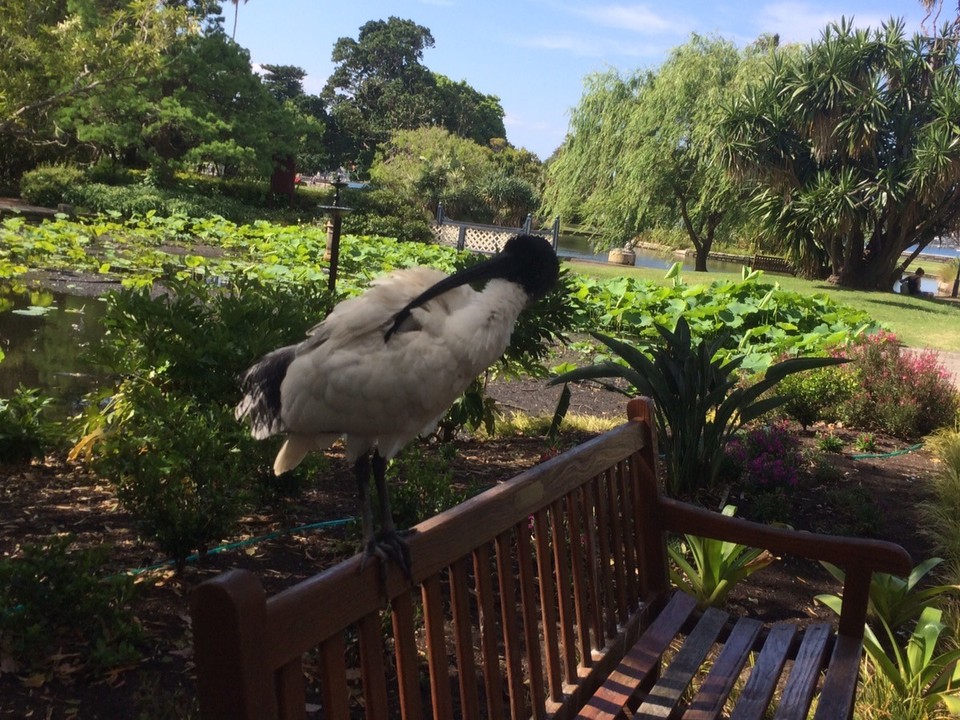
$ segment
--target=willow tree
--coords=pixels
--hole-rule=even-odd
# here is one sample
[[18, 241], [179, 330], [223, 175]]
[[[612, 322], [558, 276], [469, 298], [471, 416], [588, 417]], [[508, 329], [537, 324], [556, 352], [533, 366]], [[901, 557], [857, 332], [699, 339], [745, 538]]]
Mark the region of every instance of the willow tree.
[[630, 241], [637, 234], [653, 228], [682, 228], [696, 250], [696, 270], [705, 272], [707, 256], [722, 224], [737, 212], [736, 189], [719, 163], [721, 149], [715, 131], [720, 119], [722, 102], [736, 87], [742, 55], [729, 41], [693, 35], [688, 43], [675, 49], [657, 71], [639, 71], [625, 77], [613, 70], [587, 77], [583, 98], [572, 113], [570, 131], [555, 160], [549, 165], [544, 207], [546, 214], [578, 219], [599, 232], [598, 247], [610, 247]]
[[[839, 285], [863, 289], [891, 290], [905, 265], [938, 236], [955, 228], [960, 214], [960, 82], [956, 37], [906, 37], [902, 20], [890, 20], [878, 30], [855, 29], [845, 20], [827, 27], [820, 40], [810, 44], [800, 53], [787, 57], [775, 51], [764, 80], [752, 86], [730, 106], [722, 127], [728, 165], [751, 184], [751, 205], [756, 218], [809, 275], [829, 276]], [[914, 244], [917, 248], [910, 258], [901, 255]]]

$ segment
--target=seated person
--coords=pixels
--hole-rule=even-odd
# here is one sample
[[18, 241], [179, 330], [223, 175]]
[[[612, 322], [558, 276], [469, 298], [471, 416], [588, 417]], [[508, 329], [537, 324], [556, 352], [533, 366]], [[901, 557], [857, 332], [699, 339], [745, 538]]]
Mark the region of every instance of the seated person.
[[900, 280], [900, 293], [918, 296], [925, 294], [921, 290], [921, 280], [925, 273], [923, 268], [917, 268], [914, 273], [905, 277]]

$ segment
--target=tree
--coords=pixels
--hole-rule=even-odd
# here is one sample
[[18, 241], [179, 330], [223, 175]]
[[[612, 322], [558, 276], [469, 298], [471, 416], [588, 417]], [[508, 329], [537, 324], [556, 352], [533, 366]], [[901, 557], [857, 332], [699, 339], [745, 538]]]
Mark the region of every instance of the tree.
[[544, 208], [548, 214], [574, 215], [599, 233], [598, 246], [609, 247], [626, 242], [644, 230], [682, 227], [696, 250], [696, 271], [707, 271], [706, 259], [722, 222], [737, 214], [737, 187], [730, 182], [719, 162], [720, 147], [716, 133], [721, 102], [733, 89], [742, 57], [730, 42], [693, 35], [688, 43], [674, 50], [668, 60], [655, 72], [641, 71], [625, 78], [613, 71], [589, 77], [583, 98], [573, 112], [570, 133], [549, 169]]
[[433, 114], [434, 75], [421, 63], [424, 49], [434, 47], [434, 39], [429, 29], [408, 20], [392, 17], [387, 20], [370, 21], [362, 26], [357, 40], [347, 37], [340, 37], [333, 47], [332, 59], [336, 66], [327, 83], [323, 92], [342, 144], [337, 151], [368, 166], [378, 145], [386, 140], [393, 130], [414, 128], [429, 124]]
[[40, 3], [23, 0], [6, 0], [3, 5], [3, 21], [0, 25], [0, 175], [9, 177], [14, 171], [7, 166], [15, 156], [26, 162], [44, 148], [55, 148], [58, 156], [74, 148], [74, 138], [64, 128], [75, 103], [122, 93], [139, 82], [141, 78], [155, 76], [165, 61], [164, 54], [177, 37], [192, 32], [194, 18], [187, 7], [141, 0], [56, 0]]
[[[903, 21], [891, 19], [878, 30], [855, 30], [847, 20], [827, 26], [821, 38], [793, 57], [775, 51], [767, 75], [731, 104], [721, 125], [727, 165], [751, 184], [752, 210], [771, 238], [777, 238], [808, 275], [828, 276], [842, 286], [890, 291], [905, 266], [936, 237], [955, 228], [960, 214], [960, 73], [957, 68], [957, 37], [905, 37]], [[917, 250], [904, 260], [901, 254], [914, 244]]]
[[424, 215], [433, 215], [441, 202], [450, 217], [484, 223], [496, 222], [518, 226], [536, 206], [538, 199], [532, 185], [521, 177], [506, 174], [491, 149], [437, 127], [425, 127], [414, 130], [396, 131], [381, 148], [371, 169], [371, 177], [375, 183], [394, 192], [408, 205], [420, 208]]
[[264, 85], [270, 93], [281, 104], [287, 100], [293, 100], [304, 95], [303, 81], [307, 74], [305, 70], [297, 66], [265, 64], [261, 66], [264, 72], [262, 79]]
[[435, 111], [435, 123], [455, 134], [473, 141], [481, 145], [486, 145], [496, 138], [505, 138], [504, 111], [497, 96], [480, 93], [464, 81], [455, 82], [441, 74], [434, 74], [436, 91], [434, 103]]

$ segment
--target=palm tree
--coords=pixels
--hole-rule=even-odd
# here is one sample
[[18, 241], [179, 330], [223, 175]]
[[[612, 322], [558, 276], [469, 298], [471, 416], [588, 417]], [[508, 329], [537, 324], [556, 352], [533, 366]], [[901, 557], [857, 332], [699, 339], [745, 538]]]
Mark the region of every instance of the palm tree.
[[[239, 8], [239, 0], [230, 0], [235, 7], [235, 14], [231, 39], [235, 39], [235, 38]], [[246, 4], [247, 0], [244, 0], [244, 4]]]

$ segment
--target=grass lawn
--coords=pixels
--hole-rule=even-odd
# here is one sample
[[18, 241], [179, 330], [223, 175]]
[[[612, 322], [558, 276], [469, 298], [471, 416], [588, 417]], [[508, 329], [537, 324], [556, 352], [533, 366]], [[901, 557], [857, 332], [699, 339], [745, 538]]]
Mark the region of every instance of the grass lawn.
[[[865, 310], [876, 320], [882, 323], [909, 347], [924, 347], [947, 351], [960, 351], [960, 302], [946, 298], [923, 298], [873, 291], [858, 291], [838, 288], [821, 281], [812, 281], [781, 274], [766, 274], [765, 279], [771, 283], [777, 283], [785, 289], [805, 294], [822, 293], [839, 303]], [[652, 282], [665, 283], [663, 269], [621, 266], [577, 261], [567, 261], [573, 271], [600, 278], [630, 274]], [[738, 279], [740, 274], [725, 272], [698, 273], [685, 270], [682, 277], [689, 284], [709, 283], [722, 279]]]

